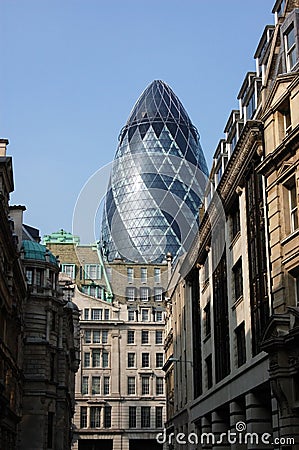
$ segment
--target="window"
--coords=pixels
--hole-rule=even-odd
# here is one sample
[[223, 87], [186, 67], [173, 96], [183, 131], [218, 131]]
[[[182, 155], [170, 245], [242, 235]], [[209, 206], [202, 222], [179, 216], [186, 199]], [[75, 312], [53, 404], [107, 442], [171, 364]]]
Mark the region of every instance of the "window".
[[100, 367], [100, 350], [93, 350], [92, 353], [92, 367]]
[[209, 281], [209, 257], [207, 256], [204, 262], [203, 271], [203, 282], [205, 286]]
[[135, 311], [133, 310], [128, 310], [128, 321], [134, 321], [135, 319]]
[[86, 309], [85, 307], [84, 312], [84, 320], [89, 320], [89, 309]]
[[93, 343], [100, 343], [100, 331], [98, 330], [94, 330], [93, 333]]
[[150, 428], [150, 407], [146, 406], [142, 406], [144, 407], [141, 407], [141, 428]]
[[141, 281], [142, 283], [146, 283], [147, 281], [147, 268], [142, 268], [140, 269], [141, 273]]
[[126, 291], [126, 295], [127, 301], [135, 301], [135, 288], [133, 287], [127, 287]]
[[106, 428], [110, 428], [111, 426], [111, 406], [107, 405], [105, 405], [104, 410], [104, 427]]
[[255, 92], [253, 92], [250, 97], [250, 98], [246, 107], [246, 116], [247, 120], [253, 119], [252, 118], [256, 109], [255, 104]]
[[82, 395], [87, 395], [88, 393], [88, 382], [89, 380], [87, 376], [83, 376], [82, 381], [82, 385], [81, 389]]
[[297, 193], [296, 186], [295, 177], [293, 177], [287, 181], [284, 185], [287, 191], [288, 212], [289, 216], [290, 227], [290, 232], [294, 232], [298, 227], [298, 208]]
[[283, 138], [290, 132], [292, 128], [291, 113], [290, 106], [290, 102], [289, 98], [286, 98], [279, 107], [278, 110], [281, 116], [281, 125], [280, 127], [282, 135], [281, 138]]
[[109, 320], [110, 318], [110, 310], [109, 309], [105, 309], [104, 312], [104, 318], [105, 320]]
[[109, 356], [108, 352], [104, 351], [103, 350], [102, 357], [102, 366], [103, 368], [107, 368], [109, 364]]
[[142, 353], [142, 367], [145, 368], [149, 367], [149, 353]]
[[141, 320], [144, 321], [148, 321], [149, 319], [149, 310], [147, 309], [141, 309]]
[[75, 279], [75, 265], [73, 264], [62, 264], [61, 267], [61, 272], [66, 274], [69, 278], [74, 279]]
[[80, 408], [80, 427], [83, 428], [87, 428], [87, 406], [86, 408], [85, 406]]
[[155, 342], [158, 346], [158, 344], [163, 344], [163, 332], [160, 330], [156, 330], [156, 337]]
[[136, 428], [136, 416], [137, 408], [134, 406], [130, 406], [129, 409], [129, 428]]
[[100, 414], [101, 408], [99, 407], [90, 407], [90, 427], [92, 428], [96, 428], [100, 427]]
[[206, 365], [206, 375], [207, 385], [207, 389], [209, 389], [211, 388], [213, 383], [212, 366], [212, 355], [210, 354], [206, 359], [205, 361]]
[[87, 344], [91, 343], [91, 330], [85, 330], [84, 335], [84, 340], [85, 344]]
[[90, 280], [97, 280], [101, 279], [101, 266], [98, 264], [86, 264], [84, 270], [85, 274], [84, 278]]
[[127, 281], [128, 283], [132, 283], [134, 278], [134, 269], [132, 268], [127, 268]]
[[162, 301], [163, 299], [163, 289], [159, 287], [160, 288], [154, 288], [154, 300], [157, 301]]
[[30, 285], [34, 284], [33, 283], [33, 269], [26, 269], [26, 275], [27, 283]]
[[128, 368], [136, 367], [135, 366], [135, 353], [128, 353], [128, 358], [127, 362], [128, 364]]
[[128, 395], [135, 395], [136, 388], [135, 387], [135, 377], [128, 377]]
[[102, 343], [105, 344], [108, 342], [108, 330], [102, 330]]
[[164, 361], [164, 354], [162, 353], [156, 353], [156, 367], [159, 368], [163, 367]]
[[162, 322], [163, 320], [163, 315], [162, 311], [156, 311], [155, 314], [156, 322]]
[[107, 277], [109, 281], [112, 281], [112, 268], [110, 267], [106, 267], [106, 271]]
[[295, 66], [296, 62], [296, 48], [295, 35], [294, 24], [292, 24], [288, 29], [285, 34], [284, 37], [285, 43], [286, 59], [287, 71], [289, 71]]
[[141, 335], [141, 343], [144, 344], [148, 344], [149, 342], [149, 332], [145, 330], [142, 330]]
[[159, 268], [154, 268], [154, 279], [155, 283], [160, 283], [161, 281], [161, 269]]
[[94, 320], [102, 320], [102, 309], [92, 309], [91, 312], [91, 319]]
[[162, 428], [163, 424], [163, 407], [159, 406], [157, 406], [155, 412], [156, 412], [155, 417], [155, 424], [156, 428]]
[[239, 200], [238, 197], [234, 204], [231, 211], [231, 239], [233, 240], [235, 237], [240, 231], [240, 215]]
[[235, 332], [237, 344], [237, 363], [238, 367], [239, 367], [246, 363], [246, 349], [245, 328], [245, 323], [243, 322], [236, 328]]
[[141, 287], [140, 290], [140, 300], [143, 301], [148, 301], [149, 299], [149, 289], [146, 287]]
[[110, 391], [110, 377], [104, 377], [104, 381], [103, 394], [105, 395], [109, 395]]
[[164, 393], [164, 378], [162, 377], [156, 377], [156, 395], [163, 395]]
[[150, 380], [149, 376], [142, 376], [142, 395], [148, 395], [149, 393], [149, 380]]
[[130, 344], [134, 344], [135, 340], [135, 332], [132, 330], [128, 330], [127, 335], [127, 343]]
[[100, 377], [98, 376], [93, 376], [92, 379], [92, 395], [100, 394]]
[[205, 333], [205, 337], [210, 336], [211, 332], [211, 314], [210, 301], [209, 301], [204, 309], [204, 315]]
[[233, 275], [234, 293], [234, 297], [235, 301], [239, 299], [243, 294], [243, 284], [242, 265], [242, 259], [240, 258], [233, 268]]
[[36, 271], [35, 282], [36, 286], [42, 286], [42, 281], [43, 271], [39, 269], [36, 269]]
[[90, 367], [90, 352], [84, 352], [84, 367]]

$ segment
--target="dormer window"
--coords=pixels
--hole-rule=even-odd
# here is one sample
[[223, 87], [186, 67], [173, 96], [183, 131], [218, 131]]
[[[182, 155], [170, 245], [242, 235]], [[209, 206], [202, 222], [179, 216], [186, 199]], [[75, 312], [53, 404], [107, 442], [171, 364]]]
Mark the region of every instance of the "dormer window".
[[297, 57], [296, 56], [296, 48], [295, 35], [294, 24], [292, 24], [288, 29], [284, 35], [285, 48], [286, 56], [286, 61], [287, 71], [289, 71], [295, 66]]

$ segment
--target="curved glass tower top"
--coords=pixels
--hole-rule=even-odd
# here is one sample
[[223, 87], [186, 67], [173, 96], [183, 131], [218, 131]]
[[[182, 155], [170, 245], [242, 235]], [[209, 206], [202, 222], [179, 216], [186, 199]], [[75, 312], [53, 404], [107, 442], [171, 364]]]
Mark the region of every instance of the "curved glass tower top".
[[199, 141], [199, 136], [181, 102], [168, 85], [162, 81], [156, 80], [151, 83], [142, 94], [135, 105], [126, 124], [121, 132], [105, 200], [102, 224], [102, 244], [108, 261], [119, 258], [129, 261], [142, 263], [159, 262], [164, 261], [166, 253], [170, 252], [174, 258], [189, 249], [198, 227], [198, 213], [208, 173], [206, 162]]

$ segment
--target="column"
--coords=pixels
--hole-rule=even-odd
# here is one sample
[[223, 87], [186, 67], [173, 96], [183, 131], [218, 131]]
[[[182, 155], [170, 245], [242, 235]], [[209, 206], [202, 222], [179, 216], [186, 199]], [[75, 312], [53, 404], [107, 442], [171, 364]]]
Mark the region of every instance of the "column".
[[[232, 434], [230, 442], [231, 446], [231, 450], [246, 450], [246, 446], [244, 443], [240, 443], [239, 436], [240, 432], [238, 430], [244, 423], [246, 427], [246, 422], [245, 403], [241, 404], [238, 402], [234, 401], [230, 403], [230, 426], [231, 432], [236, 434]], [[242, 442], [244, 433], [241, 433], [241, 440]], [[235, 439], [237, 443], [233, 443]], [[237, 429], [236, 427], [237, 424]]]
[[[201, 443], [202, 447], [203, 450], [207, 450], [212, 448], [211, 441], [211, 440], [208, 440], [208, 437], [211, 432], [212, 434], [211, 422], [209, 417], [205, 416], [201, 418], [201, 434], [199, 437], [199, 443]], [[211, 435], [210, 438], [211, 439]]]
[[[225, 450], [231, 447], [228, 445], [227, 440], [227, 436], [228, 430], [229, 428], [227, 423], [224, 419], [224, 414], [220, 411], [216, 411], [212, 412], [212, 432], [215, 440], [215, 444], [212, 448], [216, 450]], [[228, 419], [228, 410], [227, 412], [226, 419]]]
[[253, 393], [246, 394], [246, 423], [247, 427], [245, 437], [247, 437], [247, 441], [246, 445], [248, 450], [270, 449], [274, 448], [271, 445], [262, 443], [262, 437], [265, 433], [269, 433], [271, 437], [268, 442], [272, 442], [273, 431], [271, 423], [271, 410], [264, 406], [261, 400], [257, 394]]

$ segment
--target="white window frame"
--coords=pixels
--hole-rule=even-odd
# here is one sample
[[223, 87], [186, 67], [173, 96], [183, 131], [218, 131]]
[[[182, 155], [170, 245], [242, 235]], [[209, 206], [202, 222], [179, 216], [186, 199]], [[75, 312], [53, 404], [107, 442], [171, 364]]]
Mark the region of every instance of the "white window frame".
[[161, 269], [159, 268], [154, 268], [154, 279], [155, 283], [160, 283], [161, 281]]
[[75, 272], [76, 266], [75, 264], [65, 263], [63, 264], [61, 264], [61, 272], [66, 274], [69, 277], [74, 280], [75, 278]]
[[[91, 320], [96, 320], [96, 321], [104, 319], [103, 318], [103, 312], [102, 308], [92, 308], [91, 311]], [[98, 319], [97, 317], [98, 314]]]
[[144, 302], [148, 302], [149, 300], [149, 288], [147, 287], [140, 287], [140, 300]]
[[84, 279], [93, 281], [94, 280], [100, 280], [101, 278], [101, 265], [99, 264], [85, 264], [84, 269]]
[[145, 267], [141, 267], [140, 269], [141, 283], [147, 283], [147, 268]]
[[127, 282], [129, 283], [133, 283], [134, 279], [134, 269], [132, 267], [128, 267], [130, 268], [127, 268]]
[[[291, 71], [292, 69], [296, 64], [297, 57], [296, 56], [297, 49], [296, 46], [296, 38], [294, 22], [293, 22], [284, 33], [284, 38], [286, 57], [286, 61], [287, 71]], [[288, 41], [288, 37], [292, 31], [294, 36], [294, 42], [289, 46]], [[291, 63], [292, 57], [294, 53], [295, 52], [294, 64]]]
[[162, 302], [163, 300], [163, 288], [161, 287], [155, 287], [154, 290], [154, 300], [158, 302]]

